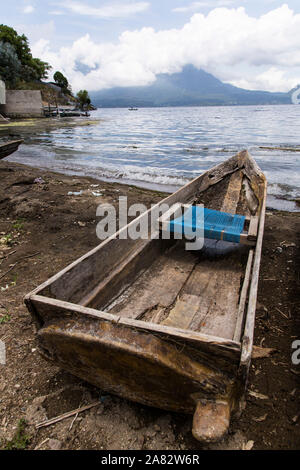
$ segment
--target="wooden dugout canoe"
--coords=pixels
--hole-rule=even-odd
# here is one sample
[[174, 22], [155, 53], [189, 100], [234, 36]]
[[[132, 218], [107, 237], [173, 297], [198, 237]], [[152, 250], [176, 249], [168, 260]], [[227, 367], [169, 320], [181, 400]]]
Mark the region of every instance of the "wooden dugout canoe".
[[16, 141], [11, 141], [0, 144], [0, 160], [8, 156], [18, 150], [19, 145], [23, 143], [23, 140], [14, 140]]
[[201, 251], [186, 251], [184, 241], [155, 239], [149, 240], [122, 239], [122, 233], [129, 227], [136, 227], [145, 218], [150, 221], [152, 208], [138, 217], [114, 236], [106, 240], [26, 296], [25, 303], [38, 325], [38, 336], [40, 351], [47, 358], [77, 376], [107, 391], [140, 403], [169, 410], [194, 414], [193, 435], [198, 440], [207, 442], [219, 440], [227, 431], [231, 415], [240, 411], [246, 386], [252, 351], [257, 292], [264, 225], [267, 183], [263, 174], [247, 151], [243, 151], [201, 175], [161, 202], [171, 206], [176, 203], [204, 203], [206, 207], [220, 211], [257, 217], [257, 236], [251, 246], [208, 240]]

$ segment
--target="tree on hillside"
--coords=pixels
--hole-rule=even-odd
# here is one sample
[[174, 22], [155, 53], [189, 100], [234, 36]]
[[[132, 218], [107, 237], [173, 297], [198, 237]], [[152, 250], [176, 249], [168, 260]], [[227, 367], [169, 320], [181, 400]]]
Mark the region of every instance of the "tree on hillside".
[[50, 69], [51, 68], [49, 64], [37, 58], [33, 58], [29, 45], [27, 37], [24, 34], [20, 35], [12, 28], [2, 24], [0, 27], [0, 42], [7, 45], [8, 43], [12, 47], [21, 65], [21, 70], [20, 75], [24, 81], [39, 80], [46, 78]]
[[61, 73], [62, 72], [56, 71], [54, 75], [54, 80], [59, 87], [64, 88], [68, 88], [68, 84], [69, 85], [67, 78]]
[[88, 108], [91, 103], [91, 99], [90, 98], [87, 90], [80, 90], [77, 94], [77, 98], [79, 102], [81, 109]]
[[21, 76], [21, 72], [22, 66], [20, 62], [13, 46], [9, 43], [5, 43], [0, 40], [0, 76], [5, 82], [14, 86], [16, 82]]
[[51, 68], [51, 66], [47, 63], [43, 61], [38, 58], [34, 58], [33, 57], [32, 62], [29, 66], [31, 70], [32, 77], [38, 80], [46, 79], [48, 77], [48, 73]]
[[57, 71], [54, 75], [54, 80], [58, 87], [59, 86], [62, 90], [63, 92], [72, 96], [72, 91], [69, 83], [67, 79], [61, 72]]

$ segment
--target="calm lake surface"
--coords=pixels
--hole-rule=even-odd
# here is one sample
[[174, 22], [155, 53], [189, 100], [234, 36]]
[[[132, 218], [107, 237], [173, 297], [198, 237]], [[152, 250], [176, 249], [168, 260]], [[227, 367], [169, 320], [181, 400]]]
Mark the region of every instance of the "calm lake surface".
[[137, 111], [130, 111], [126, 109], [100, 109], [91, 113], [90, 119], [102, 118], [98, 125], [42, 129], [35, 131], [17, 129], [18, 133], [9, 136], [25, 138], [25, 143], [18, 152], [7, 158], [8, 160], [69, 174], [86, 175], [101, 179], [116, 181], [169, 191], [173, 191], [190, 179], [233, 155], [239, 150], [248, 149], [268, 178], [268, 207], [289, 210], [300, 210], [293, 200], [300, 197], [300, 106], [292, 105], [277, 106], [142, 108]]

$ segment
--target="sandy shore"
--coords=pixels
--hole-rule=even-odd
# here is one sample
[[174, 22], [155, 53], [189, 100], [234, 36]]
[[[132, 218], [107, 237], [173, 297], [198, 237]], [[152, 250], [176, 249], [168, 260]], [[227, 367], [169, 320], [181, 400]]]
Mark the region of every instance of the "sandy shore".
[[[125, 185], [97, 181], [90, 178], [66, 176], [2, 161], [0, 167], [0, 337], [7, 347], [7, 365], [1, 366], [0, 397], [0, 448], [9, 445], [27, 448], [100, 449], [203, 449], [191, 436], [191, 417], [148, 408], [104, 393], [46, 362], [39, 355], [36, 348], [35, 327], [22, 301], [24, 295], [100, 242], [96, 236], [96, 208], [99, 203], [107, 202], [116, 204], [119, 196], [127, 196], [130, 203], [141, 202], [148, 206], [162, 199], [164, 194]], [[299, 367], [291, 363], [292, 343], [299, 335], [300, 213], [267, 212], [259, 290], [255, 339], [255, 345], [275, 348], [276, 352], [270, 357], [252, 362], [246, 409], [239, 420], [232, 423], [227, 439], [214, 447], [228, 449], [240, 449], [246, 446], [256, 449], [297, 449], [300, 443], [299, 420]], [[39, 422], [97, 400], [101, 396], [101, 405], [79, 415], [76, 420], [72, 417], [48, 427], [37, 430], [34, 425]], [[21, 440], [15, 437], [20, 419], [25, 419]]]

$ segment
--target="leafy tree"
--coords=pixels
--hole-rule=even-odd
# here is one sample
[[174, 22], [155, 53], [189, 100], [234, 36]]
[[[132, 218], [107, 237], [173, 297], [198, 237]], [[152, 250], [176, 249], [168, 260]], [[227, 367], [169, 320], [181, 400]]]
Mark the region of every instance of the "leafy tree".
[[20, 79], [22, 66], [20, 62], [13, 46], [9, 43], [5, 43], [2, 41], [0, 41], [0, 76], [3, 80], [9, 84], [15, 85], [17, 80]]
[[68, 90], [69, 84], [67, 79], [61, 72], [57, 71], [54, 75], [54, 80], [58, 86], [62, 88], [64, 90]]
[[77, 94], [77, 98], [79, 102], [81, 109], [88, 108], [91, 103], [91, 99], [90, 98], [87, 90], [80, 90]]
[[20, 76], [22, 76], [22, 79], [26, 81], [35, 80], [40, 80], [47, 77], [48, 72], [51, 68], [49, 64], [39, 59], [31, 57], [32, 55], [27, 38], [24, 34], [20, 35], [12, 28], [2, 24], [0, 27], [0, 42], [6, 44], [10, 44], [14, 50], [18, 60], [20, 62], [21, 66]]
[[54, 80], [59, 87], [61, 88], [62, 92], [73, 97], [73, 95], [71, 87], [67, 79], [61, 72], [57, 71], [54, 75]]
[[12, 28], [8, 26], [1, 24], [0, 27], [0, 40], [6, 43], [10, 43], [15, 49], [17, 55], [22, 64], [30, 62], [32, 57], [28, 42], [28, 40], [25, 35], [20, 35]]
[[43, 61], [38, 58], [33, 58], [32, 61], [30, 68], [31, 67], [33, 75], [35, 75], [37, 80], [45, 79], [48, 77], [48, 73], [51, 68], [51, 66], [47, 63]]

